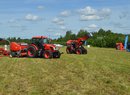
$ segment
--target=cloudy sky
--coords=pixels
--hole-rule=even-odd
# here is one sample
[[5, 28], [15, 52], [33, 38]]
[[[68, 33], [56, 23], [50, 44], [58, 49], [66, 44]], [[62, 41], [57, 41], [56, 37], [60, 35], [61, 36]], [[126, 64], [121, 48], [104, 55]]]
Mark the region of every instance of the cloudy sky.
[[48, 36], [52, 38], [56, 38], [66, 33], [66, 30], [71, 30], [75, 33], [76, 33], [81, 29], [85, 29], [90, 32], [96, 31], [101, 28], [105, 29], [109, 29], [113, 31], [114, 32], [127, 34], [130, 33], [130, 0], [0, 0], [0, 37], [5, 37], [5, 38], [9, 37], [13, 37], [30, 38], [33, 36], [43, 35]]

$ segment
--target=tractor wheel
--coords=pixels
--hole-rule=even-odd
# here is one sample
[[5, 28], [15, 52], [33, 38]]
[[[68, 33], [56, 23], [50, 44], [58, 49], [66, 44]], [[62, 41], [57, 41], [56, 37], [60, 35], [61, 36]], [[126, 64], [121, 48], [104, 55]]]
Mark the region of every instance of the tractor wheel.
[[58, 52], [57, 57], [55, 58], [60, 58], [61, 55], [59, 51]]
[[69, 47], [67, 47], [66, 50], [67, 54], [71, 54], [72, 53]]
[[82, 54], [82, 50], [80, 49], [76, 49], [76, 54]]
[[29, 46], [27, 50], [27, 56], [31, 58], [33, 58], [37, 57], [37, 49], [36, 51], [35, 47], [31, 46]]
[[10, 52], [10, 57], [16, 57], [17, 56], [16, 52]]
[[53, 53], [53, 58], [60, 58], [61, 55], [59, 51]]
[[87, 54], [87, 49], [84, 49], [83, 54]]
[[87, 48], [86, 50], [83, 46], [82, 48], [81, 46], [82, 54], [87, 54]]
[[53, 57], [53, 55], [51, 51], [47, 50], [45, 50], [43, 54], [44, 58], [49, 59]]

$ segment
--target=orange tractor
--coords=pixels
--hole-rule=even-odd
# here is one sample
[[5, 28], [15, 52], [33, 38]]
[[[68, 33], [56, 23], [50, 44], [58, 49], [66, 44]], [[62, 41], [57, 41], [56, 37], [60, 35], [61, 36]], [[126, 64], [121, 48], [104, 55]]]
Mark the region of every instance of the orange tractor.
[[27, 56], [31, 58], [38, 57], [43, 57], [48, 59], [49, 58], [60, 58], [61, 53], [59, 52], [59, 48], [55, 46], [55, 45], [50, 43], [51, 41], [52, 40], [44, 36], [37, 36], [32, 38], [32, 42], [29, 46], [28, 44], [27, 52]]
[[84, 48], [83, 45], [87, 39], [91, 37], [92, 35], [93, 34], [88, 34], [83, 37], [79, 38], [76, 40], [68, 40], [66, 43], [67, 47], [66, 50], [67, 54], [73, 54], [71, 53], [78, 54], [87, 54], [87, 49]]

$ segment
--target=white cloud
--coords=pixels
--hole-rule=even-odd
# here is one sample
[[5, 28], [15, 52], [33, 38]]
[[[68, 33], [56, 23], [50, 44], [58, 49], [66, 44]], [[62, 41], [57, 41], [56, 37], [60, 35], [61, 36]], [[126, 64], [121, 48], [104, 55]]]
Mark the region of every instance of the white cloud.
[[96, 13], [96, 10], [90, 7], [91, 6], [86, 6], [86, 7], [78, 10], [81, 14], [88, 15], [92, 15]]
[[70, 11], [64, 11], [60, 13], [60, 15], [66, 17], [70, 15]]
[[96, 15], [81, 15], [80, 18], [81, 22], [82, 21], [95, 20], [100, 20], [102, 18]]
[[64, 20], [56, 17], [57, 18], [54, 18], [52, 22], [57, 24], [60, 25], [64, 25]]
[[31, 14], [27, 14], [25, 17], [25, 20], [32, 21], [37, 21], [41, 19], [39, 16]]
[[40, 5], [36, 8], [38, 8], [40, 10], [44, 9], [44, 6]]
[[86, 7], [78, 10], [78, 11], [80, 14], [80, 20], [82, 21], [95, 20], [101, 20], [106, 18], [110, 16], [111, 12], [112, 11], [108, 8], [104, 8], [97, 10], [99, 9], [95, 9], [89, 6], [86, 6]]
[[87, 27], [89, 28], [97, 28], [98, 26], [94, 24], [92, 24]]

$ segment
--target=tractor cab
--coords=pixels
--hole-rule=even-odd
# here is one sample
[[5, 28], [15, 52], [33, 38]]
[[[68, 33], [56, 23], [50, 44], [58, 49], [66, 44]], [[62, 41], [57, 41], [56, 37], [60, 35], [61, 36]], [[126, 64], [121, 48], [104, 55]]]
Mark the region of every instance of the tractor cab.
[[51, 39], [47, 38], [48, 37], [41, 36], [39, 37], [38, 35], [37, 37], [33, 37], [31, 41], [33, 42], [31, 43], [37, 46], [37, 47], [41, 49], [42, 48], [43, 48], [45, 44], [51, 44]]
[[36, 37], [33, 37], [32, 39], [32, 43], [36, 44], [40, 44], [38, 43], [43, 44], [50, 44], [51, 40], [49, 38], [42, 36], [38, 37], [40, 36]]

